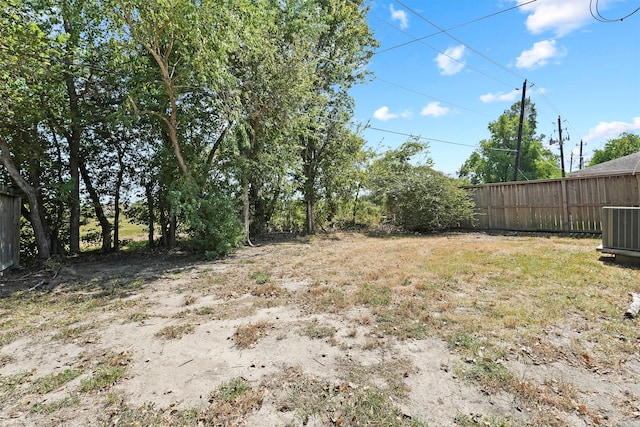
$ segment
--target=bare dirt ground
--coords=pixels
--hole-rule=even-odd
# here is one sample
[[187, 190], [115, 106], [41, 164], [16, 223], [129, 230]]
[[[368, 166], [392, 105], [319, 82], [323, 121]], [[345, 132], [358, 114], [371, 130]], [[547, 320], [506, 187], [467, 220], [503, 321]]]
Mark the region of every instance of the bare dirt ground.
[[[358, 234], [339, 234], [315, 238], [263, 241], [256, 247], [245, 247], [223, 260], [198, 260], [181, 253], [82, 257], [43, 272], [16, 271], [1, 279], [0, 424], [6, 426], [115, 425], [234, 425], [263, 426], [384, 425], [477, 426], [494, 425], [640, 426], [639, 338], [635, 323], [621, 318], [639, 271], [602, 262], [596, 252], [594, 239], [492, 236], [481, 234], [375, 237]], [[518, 256], [538, 256], [549, 251], [548, 264], [525, 266]], [[572, 266], [557, 257], [570, 253]], [[506, 264], [494, 263], [495, 256], [504, 258]]]

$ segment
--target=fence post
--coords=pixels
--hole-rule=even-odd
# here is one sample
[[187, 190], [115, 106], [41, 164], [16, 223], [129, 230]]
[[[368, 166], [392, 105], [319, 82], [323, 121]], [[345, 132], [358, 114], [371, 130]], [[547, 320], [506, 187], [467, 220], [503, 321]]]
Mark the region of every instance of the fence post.
[[491, 230], [493, 229], [493, 222], [492, 217], [493, 219], [492, 208], [492, 190], [493, 186], [487, 186], [489, 187], [484, 187], [488, 189], [487, 200], [487, 207], [488, 225], [488, 229]]
[[567, 181], [565, 177], [560, 180], [561, 184], [562, 204], [563, 212], [562, 210], [563, 216], [563, 221], [562, 225], [563, 231], [568, 232], [569, 230], [569, 217], [568, 200], [567, 185]]
[[20, 239], [21, 199], [4, 187], [0, 185], [0, 272], [10, 267], [15, 267], [19, 266], [20, 248], [19, 250]]

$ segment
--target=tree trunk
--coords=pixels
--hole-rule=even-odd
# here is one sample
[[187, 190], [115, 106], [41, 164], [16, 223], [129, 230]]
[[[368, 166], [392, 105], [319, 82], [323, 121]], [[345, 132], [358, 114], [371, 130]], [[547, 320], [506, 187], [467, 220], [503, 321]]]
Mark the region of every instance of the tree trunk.
[[306, 206], [305, 232], [309, 234], [315, 234], [315, 220], [314, 216], [315, 200], [315, 182], [316, 176], [315, 153], [312, 141], [308, 140], [303, 142], [304, 146], [302, 154], [303, 160], [303, 172], [304, 176], [303, 195]]
[[[70, 227], [69, 234], [70, 240], [69, 244], [71, 253], [79, 253], [80, 249], [80, 181], [79, 166], [80, 162], [79, 157], [81, 133], [81, 118], [78, 100], [79, 98], [76, 89], [73, 75], [66, 71], [64, 75], [69, 103], [71, 119], [71, 131], [68, 135], [69, 153], [69, 164], [70, 176], [73, 186], [71, 191], [69, 204], [70, 212]], [[75, 69], [69, 56], [67, 56], [64, 61], [67, 70]], [[65, 19], [65, 27], [67, 34], [70, 34], [71, 29], [67, 19]]]
[[306, 199], [306, 213], [305, 230], [307, 234], [315, 234], [315, 229], [314, 206], [314, 202], [311, 197]]
[[152, 183], [145, 183], [145, 194], [147, 199], [148, 219], [148, 224], [149, 228], [148, 233], [148, 246], [151, 247], [154, 245], [154, 238], [155, 216], [153, 198]]
[[361, 188], [361, 184], [359, 182], [358, 185], [355, 196], [352, 216], [352, 220], [354, 227], [356, 224], [356, 218], [358, 206], [360, 192]]
[[177, 229], [177, 218], [174, 214], [170, 218], [169, 224], [168, 237], [168, 248], [172, 248], [176, 247], [177, 241], [176, 235]]
[[160, 217], [161, 237], [161, 241], [163, 246], [167, 247], [169, 246], [168, 225], [168, 221], [166, 216], [165, 211], [162, 207], [160, 210]]
[[9, 146], [4, 137], [0, 136], [0, 160], [7, 170], [13, 180], [25, 194], [29, 203], [30, 213], [29, 218], [31, 222], [36, 240], [36, 244], [38, 251], [38, 257], [43, 260], [47, 259], [51, 256], [49, 238], [41, 207], [38, 201], [37, 190], [26, 181], [20, 174], [19, 170], [14, 163], [10, 153]]
[[119, 169], [118, 169], [115, 187], [115, 191], [114, 202], [115, 206], [114, 219], [114, 250], [117, 251], [120, 249], [119, 227], [120, 209], [120, 201], [121, 189], [123, 184], [125, 169], [124, 160], [124, 152], [122, 148], [118, 144], [117, 148]]
[[105, 214], [101, 204], [99, 195], [93, 186], [88, 172], [84, 163], [80, 163], [79, 166], [80, 171], [91, 200], [99, 223], [102, 231], [102, 252], [109, 252], [111, 249], [111, 236], [112, 226]]
[[244, 227], [244, 233], [245, 243], [250, 244], [250, 197], [250, 185], [248, 179], [243, 179], [242, 186], [242, 220]]

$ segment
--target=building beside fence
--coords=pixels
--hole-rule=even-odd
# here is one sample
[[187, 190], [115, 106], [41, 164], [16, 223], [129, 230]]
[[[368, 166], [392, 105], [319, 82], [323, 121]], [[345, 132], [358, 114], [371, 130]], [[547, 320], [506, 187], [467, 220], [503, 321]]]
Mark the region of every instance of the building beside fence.
[[640, 152], [632, 155], [601, 164], [570, 174], [568, 178], [533, 181], [497, 183], [468, 187], [476, 204], [476, 217], [474, 223], [465, 225], [484, 230], [535, 231], [567, 232], [572, 233], [599, 233], [602, 229], [602, 208], [606, 206], [624, 206], [635, 207], [640, 206]]
[[21, 201], [20, 197], [14, 194], [8, 189], [0, 185], [0, 272], [12, 266], [19, 266], [19, 260], [20, 228], [21, 206]]

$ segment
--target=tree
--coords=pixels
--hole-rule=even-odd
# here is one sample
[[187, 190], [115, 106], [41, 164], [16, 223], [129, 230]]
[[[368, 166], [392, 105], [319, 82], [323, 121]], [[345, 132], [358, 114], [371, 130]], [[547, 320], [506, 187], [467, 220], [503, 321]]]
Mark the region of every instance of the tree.
[[[180, 134], [181, 116], [185, 109], [183, 98], [198, 92], [210, 103], [227, 91], [221, 90], [221, 85], [228, 84], [230, 76], [225, 73], [226, 68], [224, 62], [230, 45], [235, 38], [228, 30], [238, 24], [239, 15], [230, 11], [224, 1], [213, 0], [203, 2], [155, 0], [117, 0], [115, 21], [123, 26], [134, 44], [146, 53], [150, 60], [148, 66], [140, 76], [141, 82], [136, 95], [130, 97], [133, 108], [140, 114], [149, 114], [160, 120], [182, 176], [188, 175], [188, 160], [184, 158], [184, 134]], [[161, 89], [166, 102], [148, 108], [140, 107], [137, 99], [154, 86], [156, 90]]]
[[[382, 154], [372, 163], [369, 173], [370, 192], [376, 202], [384, 204], [387, 215], [393, 223], [409, 231], [434, 232], [454, 227], [472, 218], [473, 212], [473, 203], [467, 192], [460, 188], [460, 183], [433, 169], [431, 160], [427, 155], [428, 146], [416, 139], [407, 141], [396, 149], [389, 150]], [[418, 163], [419, 155], [425, 159]]]
[[241, 215], [245, 233], [245, 241], [250, 242], [250, 233], [260, 233], [265, 231], [275, 208], [275, 203], [281, 192], [283, 180], [295, 161], [295, 141], [290, 136], [293, 117], [299, 113], [301, 101], [310, 89], [310, 78], [300, 57], [307, 54], [303, 43], [299, 43], [300, 34], [290, 34], [301, 31], [300, 22], [290, 16], [291, 12], [286, 3], [281, 7], [270, 0], [262, 0], [245, 7], [247, 14], [254, 17], [238, 35], [243, 40], [230, 56], [229, 67], [238, 84], [238, 111], [233, 119], [234, 125], [233, 140], [238, 154], [234, 166], [241, 187], [242, 209]]
[[4, 112], [0, 119], [0, 160], [11, 180], [25, 193], [29, 208], [23, 210], [32, 226], [40, 259], [48, 259], [51, 254], [51, 237], [47, 222], [38, 168], [35, 162], [28, 162], [26, 151], [30, 151], [30, 159], [36, 159], [44, 150], [40, 145], [42, 141], [37, 136], [37, 126], [45, 120], [40, 103], [51, 77], [51, 49], [45, 33], [39, 25], [31, 19], [24, 2], [20, 0], [0, 0], [0, 89], [0, 108]]
[[[465, 178], [474, 184], [498, 182], [506, 182], [513, 179], [520, 110], [520, 102], [516, 102], [495, 121], [489, 123], [488, 127], [491, 134], [491, 139], [480, 141], [480, 148], [473, 152], [461, 167], [458, 173], [459, 177]], [[542, 145], [543, 135], [536, 136], [537, 116], [535, 105], [526, 99], [525, 109], [528, 113], [523, 123], [522, 139], [520, 155], [519, 175], [528, 180], [550, 178], [560, 175], [560, 171], [558, 157]]]
[[602, 149], [598, 149], [594, 150], [593, 156], [588, 166], [593, 166], [597, 164], [623, 157], [640, 151], [640, 135], [624, 132], [617, 138], [609, 140]]
[[366, 13], [368, 9], [363, 6], [364, 0], [345, 2], [335, 0], [310, 1], [315, 21], [321, 24], [312, 35], [309, 54], [306, 60], [310, 75], [314, 78], [311, 90], [303, 108], [298, 127], [298, 141], [301, 160], [301, 180], [300, 187], [306, 207], [306, 220], [305, 229], [307, 233], [315, 233], [315, 206], [320, 196], [320, 184], [323, 173], [329, 173], [330, 169], [321, 167], [335, 156], [341, 156], [333, 150], [347, 146], [335, 142], [336, 132], [335, 119], [340, 123], [346, 123], [352, 115], [353, 102], [347, 92], [354, 84], [363, 82], [366, 76], [365, 66], [370, 59], [377, 44], [367, 23]]
[[394, 223], [409, 231], [428, 232], [435, 232], [457, 227], [473, 218], [473, 210], [474, 204], [468, 192], [461, 188], [459, 182], [427, 166], [411, 167], [408, 172], [402, 175], [402, 180], [396, 180], [388, 191], [388, 197], [391, 202], [394, 216]]

